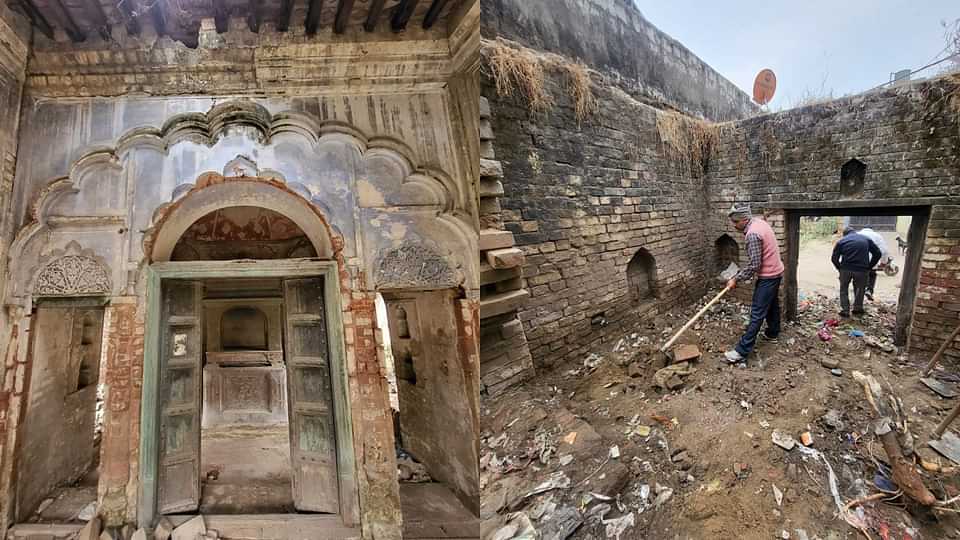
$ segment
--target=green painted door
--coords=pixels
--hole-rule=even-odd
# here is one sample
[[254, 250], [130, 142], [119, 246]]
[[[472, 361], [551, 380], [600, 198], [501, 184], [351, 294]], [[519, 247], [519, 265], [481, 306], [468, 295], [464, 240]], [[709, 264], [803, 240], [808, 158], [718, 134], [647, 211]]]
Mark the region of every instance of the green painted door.
[[284, 280], [285, 325], [284, 348], [288, 381], [290, 436], [294, 504], [298, 510], [331, 513], [339, 513], [336, 443], [326, 322], [324, 312], [323, 277]]
[[202, 284], [194, 281], [176, 280], [163, 280], [162, 285], [161, 334], [160, 355], [161, 382], [159, 393], [160, 411], [159, 472], [158, 510], [161, 514], [196, 510], [199, 506], [200, 490], [200, 432], [202, 361], [201, 312]]

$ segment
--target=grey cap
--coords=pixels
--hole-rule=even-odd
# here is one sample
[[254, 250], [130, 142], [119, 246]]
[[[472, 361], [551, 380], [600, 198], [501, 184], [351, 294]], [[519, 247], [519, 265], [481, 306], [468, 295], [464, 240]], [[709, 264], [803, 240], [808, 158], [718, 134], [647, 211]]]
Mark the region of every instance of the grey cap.
[[739, 204], [735, 204], [731, 208], [728, 213], [728, 217], [735, 219], [740, 219], [747, 218], [751, 217], [751, 212], [750, 205], [745, 203]]

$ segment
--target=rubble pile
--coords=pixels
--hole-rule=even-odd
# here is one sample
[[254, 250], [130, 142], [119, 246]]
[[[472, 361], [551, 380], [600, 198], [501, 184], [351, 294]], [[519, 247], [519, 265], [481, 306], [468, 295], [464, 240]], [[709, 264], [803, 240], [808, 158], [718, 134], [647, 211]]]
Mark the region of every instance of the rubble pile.
[[[918, 368], [925, 362], [899, 353], [892, 340], [897, 308], [891, 303], [874, 302], [862, 318], [839, 319], [837, 301], [820, 295], [805, 296], [799, 307], [798, 321], [785, 324], [778, 343], [761, 342], [746, 364], [731, 367], [721, 360], [722, 351], [732, 347], [747, 321], [750, 308], [732, 300], [720, 300], [683, 336], [666, 361], [658, 360], [657, 348], [713, 296], [709, 294], [697, 305], [660, 316], [575, 362], [559, 366], [487, 402], [482, 412], [481, 473], [483, 537], [496, 539], [637, 538], [792, 538], [830, 540], [845, 538], [960, 538], [959, 505], [949, 499], [960, 494], [960, 480], [942, 472], [954, 465], [926, 445], [927, 436], [954, 404], [919, 381]], [[909, 499], [895, 483], [883, 446], [873, 430], [874, 413], [853, 373], [870, 373], [901, 401], [909, 440], [899, 441], [939, 503], [926, 508]], [[952, 385], [957, 379], [939, 373], [940, 385]]]

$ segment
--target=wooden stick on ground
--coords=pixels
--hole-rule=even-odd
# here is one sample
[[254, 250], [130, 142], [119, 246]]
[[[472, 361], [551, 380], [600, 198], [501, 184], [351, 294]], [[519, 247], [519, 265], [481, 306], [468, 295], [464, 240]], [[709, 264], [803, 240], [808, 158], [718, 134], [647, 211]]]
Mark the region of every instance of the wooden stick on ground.
[[953, 422], [960, 413], [960, 403], [958, 403], [945, 419], [941, 423], [936, 429], [933, 434], [935, 438], [939, 439], [952, 422]]
[[906, 459], [898, 441], [894, 422], [891, 417], [892, 413], [883, 394], [883, 390], [879, 383], [871, 376], [854, 371], [853, 378], [863, 386], [867, 400], [874, 409], [878, 417], [875, 423], [874, 432], [879, 437], [893, 472], [893, 480], [903, 491], [907, 496], [921, 504], [929, 506], [936, 502], [936, 497], [927, 489], [912, 462]]
[[922, 376], [926, 377], [931, 372], [938, 362], [943, 354], [960, 332], [960, 324], [959, 324], [948, 337], [936, 352], [922, 373]]

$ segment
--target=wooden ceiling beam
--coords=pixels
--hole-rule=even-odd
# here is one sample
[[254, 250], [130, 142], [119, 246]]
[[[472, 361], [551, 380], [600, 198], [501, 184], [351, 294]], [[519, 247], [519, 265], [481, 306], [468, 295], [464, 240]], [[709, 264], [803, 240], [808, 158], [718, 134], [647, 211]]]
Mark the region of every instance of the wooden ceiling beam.
[[293, 0], [282, 0], [279, 18], [277, 25], [277, 30], [283, 32], [288, 31], [293, 11]]
[[229, 24], [229, 11], [225, 3], [225, 0], [212, 0], [213, 10], [216, 29], [218, 33], [222, 33], [227, 32]]
[[347, 27], [353, 8], [354, 0], [339, 0], [337, 12], [334, 25], [334, 31], [338, 34], [343, 34]]
[[249, 8], [250, 12], [248, 16], [248, 24], [251, 31], [258, 34], [262, 18], [262, 0], [249, 0]]
[[370, 32], [374, 31], [381, 13], [382, 13], [385, 0], [372, 0], [364, 26], [365, 31]]
[[323, 5], [323, 0], [310, 0], [305, 25], [306, 33], [310, 35], [315, 34], [319, 26], [320, 18]]
[[155, 30], [158, 36], [162, 36], [167, 35], [167, 27], [164, 13], [162, 9], [163, 1], [155, 0], [152, 6], [150, 9], [151, 19], [154, 25]]
[[127, 33], [130, 35], [139, 35], [141, 28], [135, 12], [135, 8], [133, 5], [133, 0], [122, 0], [116, 4], [127, 29]]
[[424, 29], [430, 29], [435, 24], [447, 3], [448, 3], [448, 0], [434, 0], [425, 16], [422, 25]]
[[110, 40], [110, 26], [103, 8], [98, 0], [86, 0], [86, 12], [91, 21], [93, 21], [104, 40]]
[[78, 26], [69, 12], [60, 0], [50, 0], [48, 4], [55, 13], [57, 17], [61, 22], [65, 31], [73, 42], [80, 42], [86, 40], [86, 34]]
[[419, 0], [403, 0], [402, 3], [397, 6], [391, 21], [391, 29], [395, 32], [403, 31], [406, 27], [415, 10]]
[[54, 39], [54, 32], [52, 27], [48, 21], [32, 2], [32, 0], [20, 0], [20, 5], [34, 26], [49, 39]]

